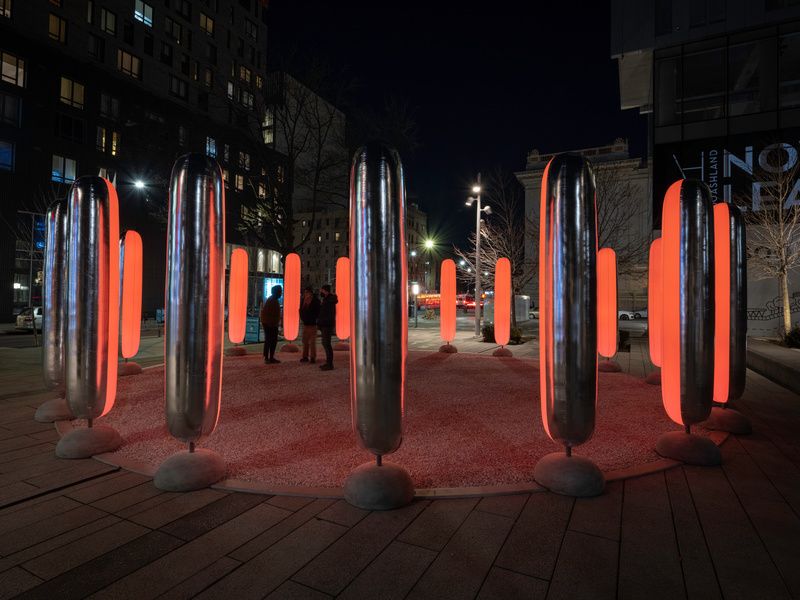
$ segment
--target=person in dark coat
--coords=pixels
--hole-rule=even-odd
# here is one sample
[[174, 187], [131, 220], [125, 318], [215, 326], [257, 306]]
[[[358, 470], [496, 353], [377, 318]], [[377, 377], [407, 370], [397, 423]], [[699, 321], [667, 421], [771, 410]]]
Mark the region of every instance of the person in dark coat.
[[302, 340], [303, 346], [301, 362], [305, 362], [316, 363], [316, 351], [317, 321], [320, 310], [320, 302], [314, 291], [311, 287], [305, 287], [299, 311], [300, 319], [303, 325]]
[[321, 287], [320, 293], [322, 297], [321, 305], [317, 321], [318, 326], [321, 333], [323, 347], [326, 355], [326, 363], [320, 367], [321, 370], [328, 371], [333, 369], [333, 350], [331, 340], [335, 328], [336, 320], [336, 304], [339, 302], [337, 296], [331, 292], [331, 286], [327, 284]]
[[264, 330], [265, 339], [264, 348], [264, 360], [265, 364], [273, 364], [281, 362], [275, 358], [275, 354], [278, 338], [278, 329], [280, 324], [281, 314], [281, 308], [279, 300], [282, 294], [282, 288], [279, 284], [272, 287], [270, 297], [263, 303], [260, 313], [260, 320]]

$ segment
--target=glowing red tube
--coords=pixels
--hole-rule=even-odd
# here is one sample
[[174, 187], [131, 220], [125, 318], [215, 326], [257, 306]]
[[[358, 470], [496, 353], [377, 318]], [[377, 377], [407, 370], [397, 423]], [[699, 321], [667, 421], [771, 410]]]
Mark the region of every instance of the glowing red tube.
[[142, 298], [142, 278], [143, 250], [141, 237], [136, 231], [130, 230], [126, 233], [122, 246], [123, 257], [122, 262], [122, 282], [120, 316], [120, 347], [123, 358], [131, 358], [138, 352], [140, 341]]
[[297, 338], [299, 331], [299, 312], [301, 293], [300, 287], [301, 277], [301, 261], [299, 255], [295, 253], [291, 253], [286, 256], [284, 272], [284, 288], [283, 292], [284, 296], [283, 313], [283, 333], [287, 341], [292, 341]]
[[648, 289], [648, 328], [650, 360], [656, 366], [661, 366], [662, 322], [663, 315], [662, 310], [663, 297], [662, 286], [662, 241], [660, 237], [651, 242], [649, 258]]
[[456, 269], [455, 262], [451, 259], [445, 259], [441, 265], [440, 304], [440, 333], [442, 340], [449, 344], [454, 340], [456, 329]]
[[336, 267], [336, 293], [338, 300], [336, 307], [336, 336], [341, 340], [347, 340], [350, 336], [350, 259], [347, 257], [341, 257], [337, 260]]
[[547, 199], [548, 177], [551, 161], [546, 166], [542, 176], [540, 198], [539, 262], [539, 334], [540, 398], [541, 420], [548, 437], [553, 438], [549, 425], [548, 408], [545, 400], [548, 396], [548, 377], [545, 376], [545, 372], [548, 368], [547, 353], [549, 339], [552, 335], [547, 317], [548, 305], [548, 286], [552, 286], [552, 270], [547, 266], [552, 257], [550, 250], [551, 246], [547, 242], [545, 233], [552, 227], [547, 208]]
[[503, 346], [508, 344], [510, 337], [511, 303], [511, 264], [508, 258], [498, 258], [495, 268], [494, 313], [494, 326], [495, 340], [498, 345]]
[[612, 248], [603, 248], [598, 251], [597, 259], [598, 279], [597, 293], [598, 297], [598, 353], [602, 356], [608, 358], [613, 357], [617, 350], [617, 288], [616, 255]]
[[230, 265], [228, 303], [228, 334], [230, 342], [238, 344], [244, 340], [246, 325], [248, 278], [248, 254], [243, 248], [236, 248], [231, 252]]
[[714, 269], [715, 275], [715, 347], [714, 370], [714, 401], [727, 404], [729, 397], [731, 340], [731, 227], [731, 220], [729, 207], [727, 203], [722, 202], [714, 205], [714, 225], [715, 237], [714, 241], [715, 261]]

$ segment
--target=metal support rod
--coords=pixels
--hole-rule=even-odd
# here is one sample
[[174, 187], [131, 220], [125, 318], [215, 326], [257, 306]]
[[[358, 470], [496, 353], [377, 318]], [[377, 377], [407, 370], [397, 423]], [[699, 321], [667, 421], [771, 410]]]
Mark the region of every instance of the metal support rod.
[[475, 337], [481, 337], [481, 316], [480, 309], [481, 287], [480, 240], [481, 242], [481, 216], [482, 212], [481, 201], [481, 191], [480, 187], [481, 179], [480, 173], [478, 173], [477, 181], [478, 191], [476, 195], [477, 206], [476, 215], [476, 255], [475, 266], [476, 270], [475, 289]]

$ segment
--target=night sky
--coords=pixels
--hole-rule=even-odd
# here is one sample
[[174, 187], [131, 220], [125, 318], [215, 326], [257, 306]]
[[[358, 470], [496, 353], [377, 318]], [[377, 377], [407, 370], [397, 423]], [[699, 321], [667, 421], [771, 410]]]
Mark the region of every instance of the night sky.
[[270, 57], [294, 47], [307, 56], [319, 54], [335, 67], [343, 67], [359, 82], [354, 105], [381, 108], [387, 95], [400, 96], [413, 109], [419, 128], [420, 148], [410, 157], [404, 156], [408, 190], [429, 214], [429, 227], [443, 250], [453, 244], [463, 244], [474, 221], [474, 212], [463, 205], [477, 171], [487, 172], [499, 166], [512, 171], [524, 169], [527, 154], [532, 148], [551, 152], [611, 143], [617, 137], [628, 137], [635, 157], [645, 153], [646, 124], [636, 111], [620, 111], [616, 62], [609, 57], [609, 7], [607, 2], [485, 2], [477, 9], [460, 3], [303, 0], [271, 0], [270, 5]]

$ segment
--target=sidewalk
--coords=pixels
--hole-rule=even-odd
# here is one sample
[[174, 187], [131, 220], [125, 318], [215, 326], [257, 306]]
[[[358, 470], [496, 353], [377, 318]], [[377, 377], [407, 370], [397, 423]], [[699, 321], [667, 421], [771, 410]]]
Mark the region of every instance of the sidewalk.
[[795, 393], [800, 394], [800, 349], [788, 348], [765, 340], [754, 338], [748, 338], [747, 355], [747, 366], [751, 369]]

